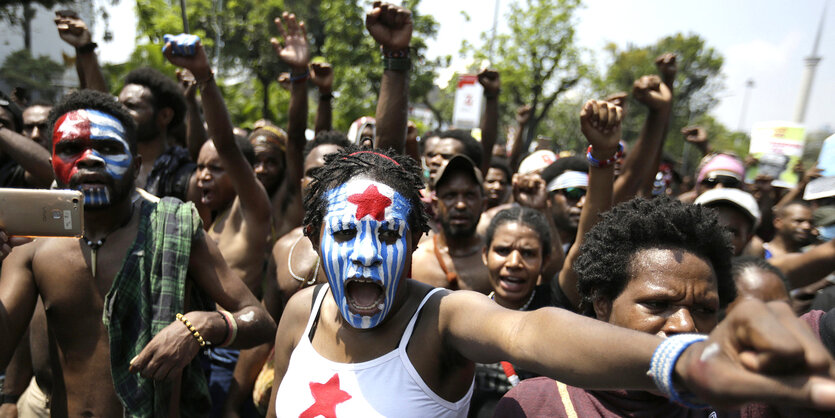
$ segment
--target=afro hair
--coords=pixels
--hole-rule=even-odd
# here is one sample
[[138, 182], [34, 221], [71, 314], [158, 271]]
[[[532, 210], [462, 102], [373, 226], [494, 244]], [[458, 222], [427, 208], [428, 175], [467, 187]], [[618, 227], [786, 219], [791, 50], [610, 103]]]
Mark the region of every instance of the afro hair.
[[54, 124], [60, 117], [69, 112], [80, 109], [94, 109], [108, 114], [114, 117], [120, 121], [125, 131], [126, 140], [132, 153], [136, 155], [136, 126], [134, 121], [125, 107], [121, 104], [111, 95], [97, 91], [84, 89], [64, 96], [51, 110], [48, 117], [48, 131], [51, 137], [54, 130]]
[[135, 84], [143, 86], [149, 89], [152, 93], [155, 112], [166, 107], [173, 109], [173, 117], [167, 128], [170, 130], [180, 125], [183, 121], [186, 110], [186, 105], [182, 90], [176, 82], [159, 71], [149, 67], [143, 67], [132, 71], [126, 75], [124, 85]]
[[650, 200], [638, 198], [618, 205], [602, 215], [602, 219], [587, 234], [574, 268], [578, 275], [578, 289], [582, 300], [581, 307], [587, 315], [593, 315], [593, 302], [597, 300], [613, 301], [624, 289], [632, 276], [632, 258], [638, 251], [654, 248], [673, 248], [688, 251], [710, 262], [716, 275], [720, 302], [722, 308], [735, 297], [735, 287], [731, 274], [732, 247], [730, 237], [720, 223], [714, 211], [697, 205], [690, 205], [665, 197]]

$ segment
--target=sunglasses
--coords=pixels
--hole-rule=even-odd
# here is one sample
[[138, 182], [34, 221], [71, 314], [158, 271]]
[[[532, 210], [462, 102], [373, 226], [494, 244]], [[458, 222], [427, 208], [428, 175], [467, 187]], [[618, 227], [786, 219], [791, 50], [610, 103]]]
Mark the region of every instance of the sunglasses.
[[570, 188], [560, 189], [555, 191], [555, 193], [559, 193], [566, 197], [567, 199], [572, 200], [579, 200], [586, 195], [586, 189], [581, 188], [569, 187]]
[[709, 188], [715, 188], [719, 184], [726, 188], [741, 188], [741, 181], [734, 177], [721, 175], [717, 175], [717, 176], [706, 178], [700, 183]]

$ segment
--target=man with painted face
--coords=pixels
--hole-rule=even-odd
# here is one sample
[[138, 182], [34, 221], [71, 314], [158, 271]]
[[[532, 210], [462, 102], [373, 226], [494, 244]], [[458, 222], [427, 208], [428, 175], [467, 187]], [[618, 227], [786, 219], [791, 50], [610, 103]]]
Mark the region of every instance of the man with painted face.
[[[205, 378], [196, 356], [205, 345], [233, 344], [244, 348], [265, 342], [275, 325], [252, 294], [227, 266], [214, 243], [207, 239], [193, 206], [168, 197], [160, 200], [135, 188], [134, 181], [142, 160], [136, 153], [136, 128], [126, 109], [106, 94], [85, 90], [69, 95], [51, 111], [49, 123], [53, 144], [52, 162], [59, 187], [81, 190], [84, 195], [84, 236], [80, 240], [45, 238], [15, 248], [4, 262], [0, 283], [0, 369], [5, 367], [31, 316], [39, 295], [44, 302], [52, 343], [60, 349], [52, 371], [55, 377], [51, 405], [53, 415], [60, 416], [183, 416], [204, 414], [209, 406]], [[217, 304], [227, 311], [216, 311]]]
[[[126, 106], [137, 126], [137, 154], [142, 155], [143, 163], [138, 173], [136, 185], [159, 197], [173, 196], [183, 200], [195, 194], [189, 194], [189, 180], [195, 169], [194, 156], [190, 155], [188, 150], [173, 143], [171, 132], [182, 124], [186, 110], [186, 103], [181, 90], [176, 82], [155, 69], [144, 67], [132, 71], [125, 77], [124, 85], [118, 96], [119, 101]], [[108, 92], [95, 52], [96, 45], [85, 23], [78, 17], [58, 12], [55, 21], [59, 36], [70, 45], [76, 48], [76, 63], [80, 75], [82, 87]]]
[[437, 287], [443, 287], [455, 290], [462, 289], [473, 290], [486, 294], [493, 289], [487, 278], [487, 269], [481, 257], [484, 244], [483, 239], [476, 231], [485, 203], [483, 192], [481, 173], [472, 160], [462, 154], [452, 157], [436, 174], [432, 199], [432, 204], [441, 227], [439, 231], [430, 233], [422, 242], [418, 250], [414, 253], [415, 262], [412, 273], [415, 280]]
[[[831, 378], [809, 377], [816, 372], [801, 372], [802, 389], [797, 389], [797, 377], [782, 378], [753, 373], [737, 361], [737, 347], [746, 346], [759, 357], [775, 355], [804, 365], [796, 370], [827, 370], [833, 363], [820, 343], [807, 338], [785, 341], [784, 332], [802, 336], [802, 325], [784, 315], [766, 325], [755, 318], [773, 314], [766, 306], [754, 301], [734, 313], [734, 318], [717, 327], [707, 341], [695, 342], [673, 337], [668, 344], [683, 344], [673, 351], [658, 345], [663, 341], [656, 336], [615, 327], [556, 308], [545, 308], [530, 312], [510, 311], [474, 292], [437, 289], [407, 278], [412, 266], [411, 254], [420, 235], [429, 228], [418, 191], [422, 183], [419, 169], [412, 159], [394, 154], [353, 148], [329, 156], [324, 167], [316, 173], [306, 200], [305, 232], [321, 258], [329, 284], [301, 290], [288, 301], [276, 336], [274, 389], [267, 416], [466, 416], [472, 391], [474, 362], [509, 361], [567, 383], [587, 387], [653, 390], [653, 380], [646, 374], [650, 364], [664, 364], [664, 371], [654, 375], [675, 377], [677, 392], [694, 392], [704, 401], [731, 405], [769, 396], [776, 401], [797, 401], [835, 409], [835, 396], [811, 395], [835, 388]], [[593, 141], [595, 159], [600, 160], [615, 154], [617, 138], [603, 135]], [[611, 129], [606, 113], [595, 115], [584, 114], [584, 125]], [[657, 381], [662, 390], [673, 390], [671, 380]], [[785, 342], [793, 347], [789, 352], [776, 348]], [[755, 334], [766, 338], [749, 340], [743, 336]]]

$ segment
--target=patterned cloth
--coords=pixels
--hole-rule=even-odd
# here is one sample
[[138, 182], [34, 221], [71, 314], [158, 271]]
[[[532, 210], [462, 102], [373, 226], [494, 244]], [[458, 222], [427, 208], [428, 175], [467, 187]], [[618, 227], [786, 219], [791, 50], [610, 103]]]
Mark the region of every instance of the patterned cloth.
[[160, 197], [171, 196], [176, 197], [181, 200], [185, 200], [190, 177], [196, 168], [196, 164], [192, 161], [188, 151], [184, 148], [177, 146], [170, 147], [156, 159], [146, 181], [145, 190], [154, 195]]
[[[189, 306], [194, 310], [215, 310], [214, 304], [204, 293], [186, 283], [192, 241], [202, 235], [200, 219], [192, 204], [182, 202], [174, 198], [165, 198], [157, 202], [144, 202], [140, 210], [140, 222], [136, 238], [106, 297], [103, 320], [109, 334], [110, 345], [111, 371], [117, 393], [125, 408], [125, 417], [168, 416], [172, 382], [156, 382], [128, 372], [129, 362], [139, 354], [155, 335], [175, 320], [176, 313], [184, 312], [187, 288], [191, 289]], [[206, 379], [196, 358], [183, 371], [180, 405], [180, 414], [184, 417], [207, 416], [211, 406]]]

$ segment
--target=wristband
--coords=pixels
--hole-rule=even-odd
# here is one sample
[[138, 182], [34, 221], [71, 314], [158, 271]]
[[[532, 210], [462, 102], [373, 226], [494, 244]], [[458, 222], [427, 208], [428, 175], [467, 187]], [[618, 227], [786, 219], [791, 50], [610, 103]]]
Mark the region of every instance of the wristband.
[[86, 44], [76, 48], [76, 55], [81, 54], [94, 52], [94, 50], [99, 46], [94, 42], [90, 42]]
[[593, 146], [589, 145], [586, 156], [588, 161], [591, 166], [598, 168], [604, 168], [609, 166], [615, 163], [618, 159], [622, 158], [623, 154], [623, 145], [619, 143], [616, 153], [610, 158], [606, 160], [602, 161], [595, 159], [592, 155]]
[[0, 393], [0, 404], [16, 404], [18, 401], [21, 395], [19, 394], [15, 395], [11, 394]]
[[710, 405], [691, 403], [692, 394], [686, 393], [679, 394], [674, 387], [674, 383], [675, 364], [685, 349], [694, 343], [703, 341], [709, 338], [705, 335], [699, 334], [679, 334], [667, 338], [658, 346], [653, 354], [650, 365], [650, 369], [647, 373], [653, 380], [658, 389], [667, 397], [671, 400], [689, 408], [698, 409], [708, 408]]
[[381, 53], [384, 58], [410, 58], [410, 52], [408, 48], [397, 50], [392, 50], [381, 46]]
[[223, 342], [218, 346], [222, 347], [226, 347], [232, 344], [236, 339], [238, 330], [238, 326], [236, 321], [233, 315], [229, 311], [221, 310], [217, 312], [219, 312], [223, 318], [226, 323], [227, 327], [226, 331], [226, 335]]
[[185, 316], [180, 313], [176, 313], [176, 319], [182, 322], [188, 329], [192, 334], [201, 348], [212, 345], [211, 343], [203, 339], [203, 338], [200, 334]]
[[211, 70], [209, 75], [206, 79], [202, 80], [196, 80], [195, 78], [195, 82], [201, 89], [202, 90], [203, 89], [205, 84], [214, 79], [214, 72], [212, 71]]
[[411, 59], [407, 57], [408, 58], [392, 58], [384, 57], [383, 62], [384, 70], [401, 71], [407, 71], [411, 69]]
[[289, 80], [292, 83], [300, 82], [301, 81], [305, 81], [309, 78], [310, 74], [310, 70], [305, 70], [305, 72], [300, 74], [296, 75], [291, 74]]

